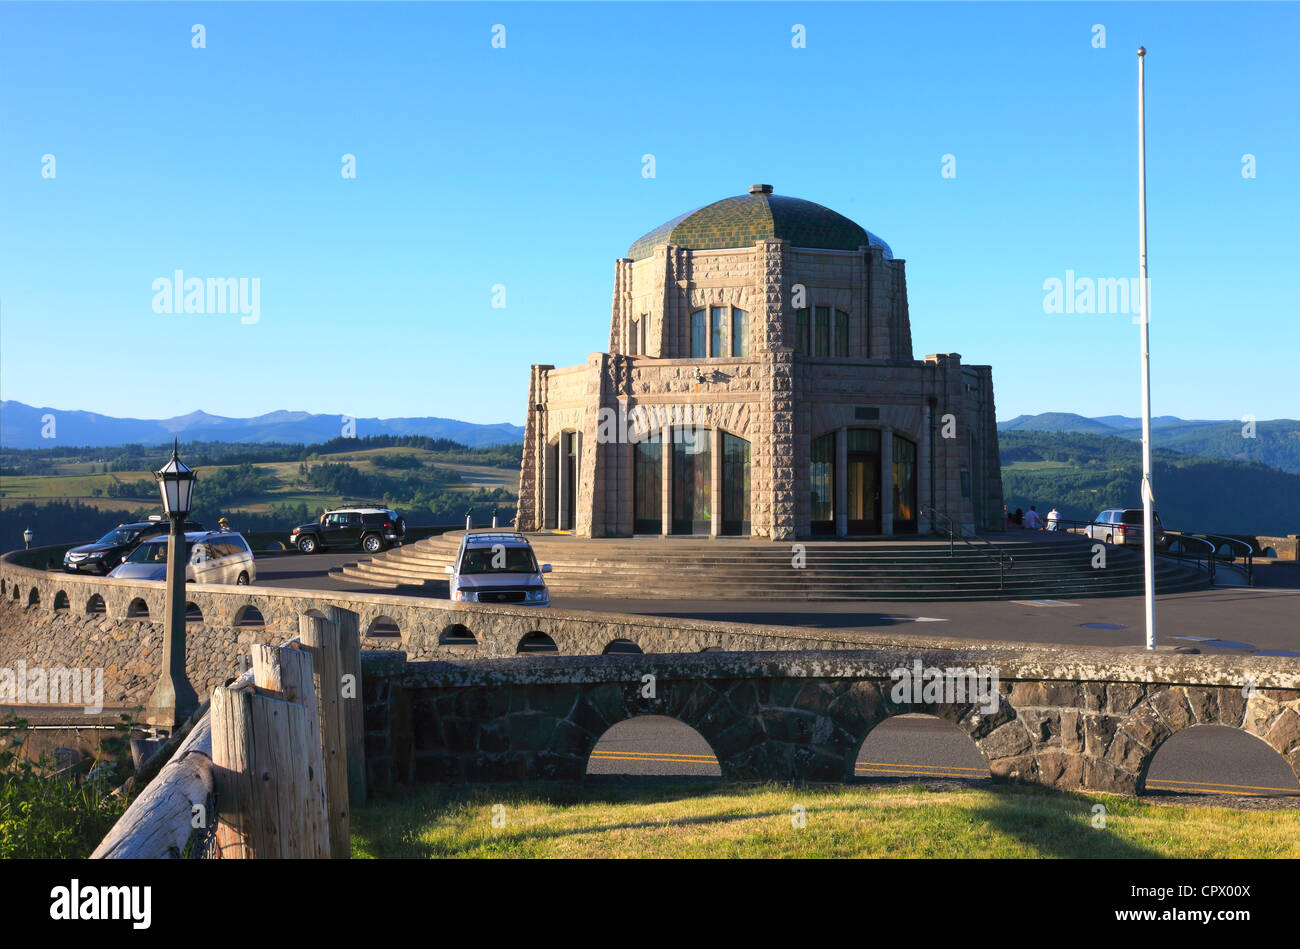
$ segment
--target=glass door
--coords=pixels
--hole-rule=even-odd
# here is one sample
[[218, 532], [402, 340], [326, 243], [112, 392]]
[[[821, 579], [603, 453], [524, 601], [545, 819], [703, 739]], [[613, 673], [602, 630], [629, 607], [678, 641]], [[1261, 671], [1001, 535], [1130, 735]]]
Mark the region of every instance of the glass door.
[[849, 429], [847, 452], [847, 529], [849, 534], [880, 534], [880, 439], [878, 431], [862, 429]]

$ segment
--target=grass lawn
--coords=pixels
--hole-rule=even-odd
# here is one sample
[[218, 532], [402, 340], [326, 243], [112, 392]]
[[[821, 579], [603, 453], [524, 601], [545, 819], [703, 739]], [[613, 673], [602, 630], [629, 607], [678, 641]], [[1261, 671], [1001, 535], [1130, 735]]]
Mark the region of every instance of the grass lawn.
[[[1159, 805], [1112, 795], [1055, 792], [1026, 786], [938, 790], [919, 785], [841, 786], [723, 785], [714, 783], [649, 787], [435, 786], [375, 799], [352, 815], [353, 856], [371, 858], [494, 857], [1136, 857], [1300, 857], [1300, 810], [1244, 811], [1213, 807]], [[1093, 806], [1105, 806], [1105, 829], [1093, 828]], [[804, 808], [804, 827], [796, 828], [797, 807]]]

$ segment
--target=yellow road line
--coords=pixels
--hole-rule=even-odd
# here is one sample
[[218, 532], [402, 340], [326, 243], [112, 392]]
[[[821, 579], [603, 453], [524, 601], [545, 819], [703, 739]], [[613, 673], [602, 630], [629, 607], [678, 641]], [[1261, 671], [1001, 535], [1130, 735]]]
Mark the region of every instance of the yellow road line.
[[592, 753], [592, 757], [604, 757], [609, 756], [627, 758], [644, 758], [652, 760], [658, 760], [664, 758], [698, 760], [708, 762], [717, 762], [716, 755], [699, 755], [683, 753], [650, 753], [626, 751], [597, 751]]
[[1174, 781], [1161, 779], [1147, 780], [1147, 786], [1157, 785], [1168, 786], [1173, 789], [1180, 787], [1193, 787], [1199, 789], [1213, 788], [1220, 789], [1217, 793], [1235, 793], [1235, 789], [1242, 789], [1243, 793], [1247, 791], [1273, 791], [1294, 794], [1300, 794], [1295, 788], [1288, 788], [1265, 786], [1252, 786], [1203, 782]]
[[912, 777], [970, 777], [970, 775], [962, 775], [955, 771], [914, 771], [909, 767], [905, 766], [900, 768], [862, 767], [855, 768], [854, 772], [862, 772], [862, 774], [908, 775]]
[[[1300, 792], [1292, 788], [1242, 785], [1210, 782], [1195, 782], [1155, 779], [1146, 781], [1148, 787], [1178, 791], [1182, 790], [1216, 794], [1240, 794], [1244, 796], [1271, 796], [1267, 792], [1278, 792], [1295, 795]], [[913, 774], [919, 776], [940, 776], [961, 778], [988, 774], [987, 769], [962, 766], [936, 766], [882, 762], [857, 761], [854, 772], [880, 772], [888, 774]], [[595, 751], [590, 758], [602, 760], [621, 760], [666, 763], [717, 764], [716, 756], [703, 754]]]
[[988, 768], [975, 768], [959, 766], [934, 766], [881, 762], [859, 761], [855, 764], [859, 767], [871, 765], [878, 765], [886, 767], [927, 768], [942, 768], [946, 770], [967, 771], [982, 774], [988, 773]]

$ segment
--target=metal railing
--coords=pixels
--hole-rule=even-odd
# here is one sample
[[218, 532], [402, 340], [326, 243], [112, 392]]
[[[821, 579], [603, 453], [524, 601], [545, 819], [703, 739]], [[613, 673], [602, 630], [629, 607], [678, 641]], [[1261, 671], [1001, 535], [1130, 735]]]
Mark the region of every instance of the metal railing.
[[[1174, 560], [1181, 565], [1192, 559], [1197, 569], [1205, 569], [1211, 585], [1216, 582], [1218, 564], [1225, 564], [1241, 571], [1248, 586], [1253, 586], [1253, 559], [1259, 553], [1252, 544], [1237, 537], [1197, 531], [1184, 531], [1160, 527], [1156, 536], [1155, 551], [1157, 555]], [[1051, 532], [1064, 532], [1084, 535], [1090, 539], [1114, 543], [1113, 536], [1117, 530], [1123, 539], [1119, 545], [1128, 546], [1128, 539], [1142, 540], [1142, 526], [1058, 518], [1051, 521], [1044, 519], [1042, 529]], [[1241, 564], [1237, 564], [1237, 550], [1240, 550]]]
[[[1014, 558], [1001, 547], [973, 532], [969, 532], [959, 524], [947, 513], [931, 507], [922, 507], [920, 512], [922, 517], [934, 521], [938, 518], [945, 523], [950, 545], [950, 556], [955, 556], [955, 543], [959, 540], [964, 544], [989, 559], [997, 563], [999, 568], [999, 590], [1005, 589], [1005, 576], [1006, 570], [1014, 567]], [[982, 547], [971, 541], [978, 542]]]

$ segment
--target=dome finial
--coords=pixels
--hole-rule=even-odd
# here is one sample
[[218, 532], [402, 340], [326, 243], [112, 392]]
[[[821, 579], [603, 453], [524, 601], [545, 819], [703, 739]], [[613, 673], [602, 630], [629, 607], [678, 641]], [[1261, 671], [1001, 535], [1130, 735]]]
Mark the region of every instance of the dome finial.
[[753, 184], [749, 186], [749, 194], [753, 195], [764, 194], [773, 194], [773, 186], [770, 184]]

